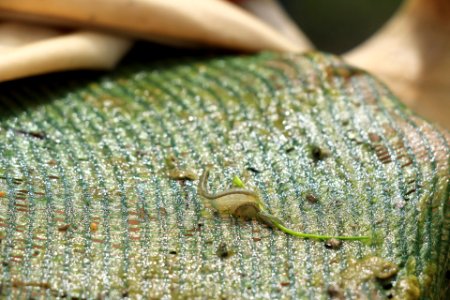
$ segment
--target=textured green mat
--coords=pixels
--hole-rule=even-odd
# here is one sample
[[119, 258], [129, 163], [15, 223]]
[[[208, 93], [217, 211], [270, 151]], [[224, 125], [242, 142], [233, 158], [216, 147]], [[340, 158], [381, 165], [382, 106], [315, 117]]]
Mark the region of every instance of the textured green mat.
[[[99, 79], [50, 81], [4, 86], [0, 94], [0, 216], [1, 294], [12, 299], [70, 297], [78, 299], [112, 298], [189, 299], [289, 298], [328, 299], [417, 299], [419, 290], [422, 299], [444, 298], [449, 245], [448, 136], [404, 109], [390, 92], [371, 76], [347, 66], [336, 57], [311, 53], [304, 55], [263, 54], [259, 56], [188, 60], [163, 63], [126, 63], [116, 71]], [[258, 190], [269, 211], [298, 231], [340, 235], [373, 235], [373, 243], [344, 242], [339, 249], [328, 249], [323, 242], [291, 237], [258, 223], [214, 214], [197, 195], [197, 181], [178, 181], [167, 177], [167, 158], [173, 159], [180, 170], [192, 170], [199, 176], [206, 164], [214, 164], [210, 186], [214, 192], [228, 188], [234, 175], [239, 175], [251, 189]], [[230, 255], [222, 255], [225, 245]]]

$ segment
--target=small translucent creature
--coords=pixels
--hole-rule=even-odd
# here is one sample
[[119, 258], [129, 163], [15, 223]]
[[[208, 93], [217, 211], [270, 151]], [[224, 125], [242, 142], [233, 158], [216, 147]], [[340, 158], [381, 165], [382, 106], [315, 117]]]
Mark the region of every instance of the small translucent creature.
[[208, 189], [208, 180], [212, 166], [207, 166], [204, 170], [200, 178], [198, 186], [198, 194], [202, 197], [208, 200], [209, 204], [216, 210], [221, 213], [227, 213], [245, 219], [256, 219], [272, 228], [277, 228], [286, 233], [297, 237], [324, 240], [334, 239], [343, 240], [366, 241], [371, 239], [367, 236], [335, 236], [312, 234], [298, 232], [285, 227], [282, 221], [268, 212], [261, 201], [258, 193], [247, 189], [239, 178], [235, 176], [233, 179], [233, 184], [235, 187], [229, 189], [215, 194], [210, 193]]

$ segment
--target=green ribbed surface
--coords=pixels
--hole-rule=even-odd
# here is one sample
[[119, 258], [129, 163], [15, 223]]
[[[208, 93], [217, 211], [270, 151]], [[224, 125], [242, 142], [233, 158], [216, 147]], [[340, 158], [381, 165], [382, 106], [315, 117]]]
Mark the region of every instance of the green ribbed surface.
[[[263, 54], [258, 56], [179, 61], [165, 64], [127, 64], [100, 80], [68, 81], [61, 85], [48, 82], [4, 89], [0, 94], [0, 176], [0, 218], [2, 295], [13, 299], [66, 297], [85, 298], [118, 297], [231, 299], [246, 298], [293, 298], [328, 299], [328, 286], [339, 286], [346, 298], [384, 299], [391, 294], [401, 300], [400, 282], [416, 277], [421, 284], [422, 299], [437, 299], [443, 294], [448, 263], [449, 236], [448, 183], [448, 137], [403, 108], [384, 86], [367, 74], [350, 68], [336, 57], [312, 53], [304, 55]], [[239, 175], [251, 187], [259, 191], [268, 209], [294, 229], [314, 233], [342, 235], [376, 235], [377, 243], [345, 242], [338, 251], [325, 248], [323, 242], [293, 238], [255, 222], [246, 222], [211, 213], [196, 194], [196, 181], [176, 181], [166, 177], [165, 158], [174, 154], [180, 164], [200, 174], [207, 163], [215, 165], [210, 185], [214, 191], [229, 188], [233, 175]], [[386, 289], [375, 277], [362, 282], [357, 278], [343, 279], [358, 262], [373, 256], [398, 264], [399, 272]], [[310, 157], [312, 144], [329, 152], [329, 157], [316, 162]], [[215, 251], [224, 242], [235, 254], [227, 259], [220, 259]], [[307, 194], [317, 195], [317, 203], [307, 202]], [[260, 173], [248, 171], [248, 167], [259, 169]]]

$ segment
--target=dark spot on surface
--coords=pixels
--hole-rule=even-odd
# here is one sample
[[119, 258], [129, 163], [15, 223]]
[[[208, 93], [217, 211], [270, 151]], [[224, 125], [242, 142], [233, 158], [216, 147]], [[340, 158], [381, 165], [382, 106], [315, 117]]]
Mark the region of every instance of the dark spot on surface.
[[308, 193], [305, 197], [308, 202], [313, 203], [317, 203], [318, 201], [318, 200], [317, 196], [311, 193]]
[[406, 196], [411, 194], [417, 190], [414, 188], [410, 190], [405, 193]]
[[255, 242], [261, 241], [261, 238], [255, 237], [251, 239]]
[[23, 180], [23, 179], [14, 178], [13, 180], [13, 184], [18, 185], [22, 184]]
[[172, 250], [168, 252], [170, 253], [168, 254], [176, 255], [177, 253], [177, 251], [173, 250]]
[[[67, 293], [63, 291], [60, 291], [56, 293], [57, 296], [61, 298], [67, 298], [68, 296], [68, 294]], [[71, 297], [72, 300], [76, 300], [80, 298], [77, 297]]]
[[401, 165], [401, 168], [404, 168], [411, 165], [413, 162], [410, 158], [407, 159], [409, 160], [405, 163]]
[[49, 160], [47, 163], [48, 165], [53, 166], [57, 165], [57, 161], [53, 159]]
[[199, 232], [203, 229], [201, 228], [205, 225], [203, 223], [199, 223], [195, 225], [195, 223], [190, 230], [187, 231], [191, 232]]
[[389, 283], [386, 283], [382, 285], [383, 289], [388, 290], [392, 289], [393, 287], [393, 286], [391, 282], [387, 282]]
[[223, 259], [232, 256], [233, 253], [230, 250], [225, 242], [221, 242], [223, 243], [220, 243], [217, 249], [216, 253], [218, 257]]
[[313, 157], [313, 159], [318, 160], [321, 158], [321, 149], [319, 147], [315, 146], [313, 146], [311, 152], [311, 153]]
[[336, 250], [341, 248], [342, 246], [342, 241], [341, 241], [337, 239], [332, 238], [327, 240], [326, 240], [324, 244], [327, 249], [331, 249]]
[[34, 131], [28, 131], [20, 129], [16, 129], [15, 132], [26, 136], [35, 138], [43, 140], [43, 139], [47, 138], [46, 134], [42, 132]]
[[65, 232], [70, 228], [70, 224], [66, 224], [64, 225], [63, 225], [59, 227], [58, 226], [58, 231], [61, 232]]
[[316, 162], [323, 160], [329, 156], [329, 152], [322, 148], [316, 145], [311, 145], [310, 148], [310, 154], [313, 161]]
[[344, 299], [344, 293], [340, 287], [336, 284], [330, 284], [332, 285], [328, 286], [327, 291], [328, 294], [331, 299], [340, 299], [338, 300]]
[[290, 282], [281, 282], [280, 285], [284, 287], [290, 286]]
[[148, 152], [146, 151], [140, 150], [138, 150], [135, 152], [136, 156], [141, 157], [148, 155]]
[[294, 138], [292, 138], [282, 145], [281, 150], [285, 152], [287, 154], [291, 153], [296, 150], [296, 146], [298, 145], [298, 140]]
[[252, 166], [248, 167], [247, 166], [246, 170], [250, 171], [256, 174], [258, 174], [262, 172], [263, 171], [261, 171], [258, 169], [254, 167], [250, 167]]
[[289, 154], [290, 153], [294, 151], [296, 149], [293, 147], [294, 146], [290, 147], [286, 149], [285, 148], [285, 153]]

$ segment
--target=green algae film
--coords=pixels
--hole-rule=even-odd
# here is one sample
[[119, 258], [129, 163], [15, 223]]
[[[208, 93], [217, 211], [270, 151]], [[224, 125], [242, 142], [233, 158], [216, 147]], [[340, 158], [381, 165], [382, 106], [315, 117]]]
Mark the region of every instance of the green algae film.
[[[327, 299], [332, 295], [346, 299], [396, 297], [400, 299], [443, 299], [445, 294], [445, 273], [448, 267], [449, 228], [448, 209], [448, 135], [407, 111], [385, 87], [366, 73], [349, 67], [336, 57], [314, 53], [299, 55], [266, 53], [257, 56], [175, 61], [168, 63], [128, 63], [100, 79], [22, 85], [20, 89], [8, 85], [0, 94], [1, 115], [0, 132], [0, 264], [2, 297], [19, 299], [34, 298], [116, 298], [262, 299]], [[267, 210], [296, 231], [335, 235], [356, 235], [365, 232], [377, 237], [372, 244], [345, 242], [336, 249], [328, 249], [319, 241], [297, 239], [253, 221], [246, 221], [214, 214], [197, 195], [197, 177], [208, 163], [214, 165], [221, 174], [209, 180], [213, 193], [229, 189], [229, 179], [246, 171], [245, 184], [258, 191]], [[234, 254], [223, 260], [221, 256], [222, 244]]]

